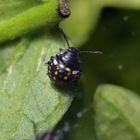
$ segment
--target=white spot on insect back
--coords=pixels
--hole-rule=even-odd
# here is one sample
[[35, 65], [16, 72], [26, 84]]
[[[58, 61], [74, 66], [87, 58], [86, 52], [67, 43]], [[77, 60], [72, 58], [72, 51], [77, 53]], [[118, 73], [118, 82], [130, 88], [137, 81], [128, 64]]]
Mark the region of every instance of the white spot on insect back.
[[72, 71], [72, 74], [75, 75], [79, 73], [79, 71]]
[[64, 68], [64, 65], [62, 64], [58, 65], [61, 67], [59, 68]]
[[68, 58], [68, 55], [65, 55], [65, 58]]
[[69, 72], [72, 71], [67, 67], [64, 69]]
[[53, 60], [54, 65], [57, 65], [58, 63], [56, 59]]
[[65, 61], [67, 59], [64, 57], [61, 58]]

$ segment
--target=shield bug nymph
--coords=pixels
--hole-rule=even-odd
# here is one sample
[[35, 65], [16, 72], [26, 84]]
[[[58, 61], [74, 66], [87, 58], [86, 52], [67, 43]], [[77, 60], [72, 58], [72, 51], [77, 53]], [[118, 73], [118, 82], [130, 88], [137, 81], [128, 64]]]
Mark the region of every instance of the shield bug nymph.
[[75, 48], [70, 46], [67, 38], [65, 34], [62, 29], [61, 27], [60, 29], [68, 46], [68, 48], [64, 50], [65, 49], [60, 48], [59, 51], [60, 52], [53, 57], [52, 55], [50, 59], [47, 63], [48, 65], [48, 75], [51, 80], [58, 85], [63, 85], [70, 86], [76, 84], [79, 79], [81, 75], [81, 63], [79, 55], [83, 53], [91, 53], [98, 54], [103, 52], [95, 51], [79, 51], [79, 50]]

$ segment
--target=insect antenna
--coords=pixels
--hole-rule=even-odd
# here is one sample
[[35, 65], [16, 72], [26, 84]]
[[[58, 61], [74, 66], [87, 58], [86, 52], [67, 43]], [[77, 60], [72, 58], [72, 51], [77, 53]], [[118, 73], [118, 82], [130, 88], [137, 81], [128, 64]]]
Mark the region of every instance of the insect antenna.
[[60, 30], [63, 35], [64, 38], [67, 44], [68, 48], [70, 48], [70, 45], [68, 39], [66, 35], [61, 27], [59, 27]]
[[99, 51], [79, 51], [79, 54], [86, 54], [84, 53], [91, 54], [103, 54], [103, 52]]

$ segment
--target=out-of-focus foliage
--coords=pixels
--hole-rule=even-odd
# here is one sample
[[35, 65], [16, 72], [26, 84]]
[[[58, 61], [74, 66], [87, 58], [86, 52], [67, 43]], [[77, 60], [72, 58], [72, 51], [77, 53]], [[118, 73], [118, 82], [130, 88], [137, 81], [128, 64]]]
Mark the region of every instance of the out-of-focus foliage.
[[102, 7], [97, 0], [72, 0], [70, 4], [72, 13], [70, 17], [62, 23], [62, 25], [65, 31], [70, 38], [71, 41], [74, 45], [79, 46], [83, 44], [89, 38], [90, 34], [91, 33], [93, 28], [95, 28], [96, 25], [102, 9]]
[[130, 91], [123, 88], [111, 85], [101, 85], [97, 90], [95, 94], [95, 100], [94, 98], [95, 104], [95, 127], [97, 136], [99, 140], [125, 140], [123, 139], [132, 140], [136, 140], [140, 139], [140, 125], [139, 127], [140, 121], [140, 97], [138, 96], [134, 93]]
[[[86, 54], [81, 56], [82, 62], [83, 75], [82, 80], [86, 93], [83, 98], [84, 100], [83, 105], [85, 106], [80, 110], [82, 115], [79, 119], [78, 117], [76, 124], [80, 127], [73, 129], [70, 135], [70, 139], [81, 140], [86, 138], [90, 140], [96, 139], [96, 133], [94, 123], [94, 116], [96, 119], [96, 115], [94, 115], [94, 110], [89, 107], [93, 104], [94, 108], [93, 96], [97, 86], [103, 83], [111, 83], [116, 85], [120, 85], [129, 89], [136, 91], [139, 98], [140, 88], [139, 89], [140, 81], [140, 74], [139, 76], [140, 68], [140, 62], [139, 64], [140, 56], [139, 52], [140, 36], [140, 20], [139, 22], [140, 14], [140, 1], [136, 0], [133, 1], [131, 0], [129, 2], [124, 0], [118, 1], [108, 1], [94, 0], [94, 4], [98, 7], [92, 8], [92, 12], [85, 16], [84, 14], [88, 11], [84, 11], [81, 7], [78, 12], [80, 16], [75, 15], [76, 11], [77, 10], [73, 10], [71, 18], [69, 18], [64, 26], [69, 37], [72, 42], [82, 48], [80, 50], [98, 50], [103, 52], [103, 55], [98, 55]], [[93, 3], [89, 0], [90, 1], [85, 1], [85, 6], [86, 6], [90, 3], [89, 9]], [[76, 24], [71, 26], [75, 21], [80, 21], [80, 25]], [[86, 21], [90, 20], [90, 28], [88, 23], [86, 29]], [[73, 4], [77, 2], [80, 8], [80, 2], [77, 0], [76, 2], [72, 2]], [[101, 14], [91, 17], [91, 15], [95, 13]], [[79, 25], [84, 27], [78, 31]], [[135, 140], [135, 138], [131, 136], [131, 140]], [[87, 33], [89, 37], [84, 37]], [[90, 108], [85, 112], [85, 108]], [[125, 110], [127, 113], [127, 105]], [[84, 18], [79, 18], [83, 15]], [[99, 140], [103, 140], [101, 137]], [[85, 8], [83, 9], [88, 9], [87, 7]]]
[[72, 13], [70, 17], [62, 23], [62, 25], [65, 31], [69, 37], [72, 42], [77, 46], [80, 46], [87, 41], [90, 36], [90, 35], [96, 27], [99, 18], [103, 9], [104, 8], [109, 6], [110, 7], [114, 7], [126, 9], [135, 9], [139, 10], [140, 8], [140, 1], [138, 0], [128, 0], [130, 1], [124, 0], [85, 0], [71, 0], [70, 2], [70, 6]]

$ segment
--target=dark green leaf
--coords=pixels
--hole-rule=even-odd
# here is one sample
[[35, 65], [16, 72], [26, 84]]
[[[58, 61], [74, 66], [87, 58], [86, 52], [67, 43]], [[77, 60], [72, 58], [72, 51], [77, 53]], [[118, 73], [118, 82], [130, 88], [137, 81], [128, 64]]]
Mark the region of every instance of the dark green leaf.
[[134, 93], [133, 92], [123, 88], [111, 85], [102, 85], [104, 86], [100, 86], [96, 92], [95, 97], [95, 127], [98, 139], [101, 140], [136, 140], [140, 139], [140, 98]]

